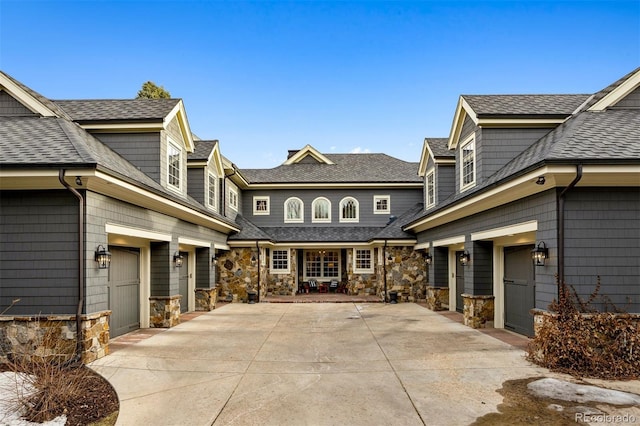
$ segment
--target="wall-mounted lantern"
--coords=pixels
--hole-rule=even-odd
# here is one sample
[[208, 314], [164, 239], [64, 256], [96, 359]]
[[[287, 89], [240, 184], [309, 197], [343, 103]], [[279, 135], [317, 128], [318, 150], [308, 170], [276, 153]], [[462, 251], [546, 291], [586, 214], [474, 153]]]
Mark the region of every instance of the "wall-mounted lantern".
[[468, 251], [464, 251], [464, 252], [460, 254], [459, 261], [462, 266], [466, 266], [470, 261], [470, 255]]
[[214, 266], [218, 264], [218, 257], [214, 255], [212, 258], [212, 263]]
[[99, 245], [95, 252], [95, 257], [94, 257], [99, 269], [108, 269], [110, 265], [112, 256], [110, 252], [105, 249], [103, 245]]
[[182, 255], [177, 251], [174, 254], [173, 258], [174, 264], [175, 267], [179, 268], [183, 266], [183, 262], [184, 260]]
[[548, 259], [548, 249], [543, 241], [540, 241], [536, 247], [531, 252], [532, 260], [536, 266], [545, 266], [545, 260]]
[[256, 256], [254, 254], [251, 259], [251, 264], [252, 266], [256, 266], [257, 262]]
[[427, 265], [431, 265], [433, 260], [433, 258], [431, 254], [427, 252], [427, 253], [424, 254], [424, 258]]

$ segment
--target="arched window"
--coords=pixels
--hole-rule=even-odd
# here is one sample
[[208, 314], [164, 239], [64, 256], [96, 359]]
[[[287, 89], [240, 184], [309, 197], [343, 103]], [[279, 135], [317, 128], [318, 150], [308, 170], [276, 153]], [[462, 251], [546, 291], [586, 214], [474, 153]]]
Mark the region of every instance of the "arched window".
[[295, 197], [291, 197], [286, 200], [284, 204], [284, 219], [285, 223], [300, 223], [304, 222], [304, 205], [301, 199]]
[[351, 197], [346, 197], [341, 200], [340, 205], [340, 222], [359, 222], [359, 203], [355, 198]]
[[319, 197], [314, 200], [312, 204], [312, 222], [331, 222], [331, 204], [329, 200], [323, 197]]

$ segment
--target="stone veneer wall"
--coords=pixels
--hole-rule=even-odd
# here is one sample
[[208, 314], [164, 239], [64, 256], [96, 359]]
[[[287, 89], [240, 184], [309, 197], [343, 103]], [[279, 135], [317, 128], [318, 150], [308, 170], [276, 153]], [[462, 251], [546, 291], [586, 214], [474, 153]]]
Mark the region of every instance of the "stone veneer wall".
[[209, 311], [214, 310], [216, 305], [217, 299], [217, 295], [218, 289], [214, 287], [215, 288], [195, 288], [195, 301], [196, 311]]
[[170, 328], [180, 324], [180, 301], [182, 297], [181, 295], [175, 295], [173, 296], [153, 296], [149, 298], [150, 306], [150, 328]]
[[[76, 345], [76, 317], [72, 315], [56, 315], [54, 316], [0, 316], [0, 363], [6, 362], [9, 354], [48, 356], [58, 357], [64, 360], [70, 359], [75, 355]], [[109, 325], [108, 321], [111, 311], [104, 311], [82, 316], [82, 330], [83, 334], [82, 353], [82, 362], [88, 363], [105, 356], [109, 353]]]
[[287, 274], [268, 274], [268, 267], [263, 271], [261, 285], [261, 292], [264, 284], [266, 295], [295, 295], [297, 291], [296, 276], [298, 270], [297, 267], [297, 249], [290, 249], [290, 255], [289, 260], [290, 272]]
[[449, 287], [444, 287], [426, 286], [427, 298], [427, 302], [428, 308], [435, 311], [439, 311], [448, 310], [449, 306]]
[[[386, 259], [387, 265], [387, 287], [388, 291], [398, 291], [398, 301], [409, 302], [426, 301], [427, 295], [427, 287], [428, 281], [427, 266], [422, 253], [416, 251], [411, 247], [403, 246], [405, 247], [387, 247], [387, 257], [391, 255], [391, 260]], [[384, 292], [384, 282], [383, 277], [379, 285], [379, 295]]]
[[464, 306], [463, 314], [464, 316], [464, 324], [473, 328], [480, 328], [493, 327], [494, 317], [494, 296], [484, 295], [471, 295], [466, 293], [462, 295]]
[[[257, 290], [258, 276], [258, 267], [251, 264], [251, 259], [255, 252], [255, 248], [235, 248], [227, 252], [225, 252], [219, 256], [218, 266], [219, 265], [218, 287], [220, 287], [220, 298], [224, 300], [230, 300], [235, 295], [238, 300], [247, 301], [247, 291]], [[261, 291], [264, 295], [265, 289], [263, 289], [262, 283], [265, 283], [264, 273], [261, 280]]]

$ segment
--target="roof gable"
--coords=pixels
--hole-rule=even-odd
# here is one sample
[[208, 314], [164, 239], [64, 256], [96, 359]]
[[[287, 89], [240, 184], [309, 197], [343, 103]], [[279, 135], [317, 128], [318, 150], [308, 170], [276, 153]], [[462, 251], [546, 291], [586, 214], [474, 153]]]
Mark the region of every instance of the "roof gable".
[[640, 68], [638, 68], [629, 74], [601, 91], [600, 93], [595, 95], [594, 99], [601, 98], [588, 108], [588, 111], [602, 111], [613, 106], [640, 86]]
[[25, 107], [34, 113], [44, 117], [59, 117], [68, 118], [64, 112], [48, 99], [17, 81], [0, 70], [0, 90], [4, 91]]
[[433, 159], [434, 163], [450, 163], [455, 164], [455, 155], [452, 151], [448, 149], [448, 138], [425, 138], [417, 175], [422, 176], [426, 174], [429, 157]]
[[308, 143], [305, 147], [298, 151], [287, 159], [283, 164], [286, 165], [294, 164], [303, 162], [308, 156], [316, 160], [316, 162], [326, 164], [334, 164], [333, 162], [317, 150], [310, 145]]
[[188, 154], [188, 163], [189, 167], [194, 166], [206, 166], [212, 164], [218, 176], [222, 176], [224, 173], [223, 163], [218, 140], [200, 140], [196, 141], [193, 153]]

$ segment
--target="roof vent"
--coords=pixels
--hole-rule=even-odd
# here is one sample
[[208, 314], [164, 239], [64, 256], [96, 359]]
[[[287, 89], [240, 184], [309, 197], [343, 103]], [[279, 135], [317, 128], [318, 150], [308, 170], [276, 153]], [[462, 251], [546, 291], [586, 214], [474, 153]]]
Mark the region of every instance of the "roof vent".
[[389, 225], [394, 222], [397, 218], [396, 216], [392, 215], [391, 215], [388, 220], [387, 225]]

